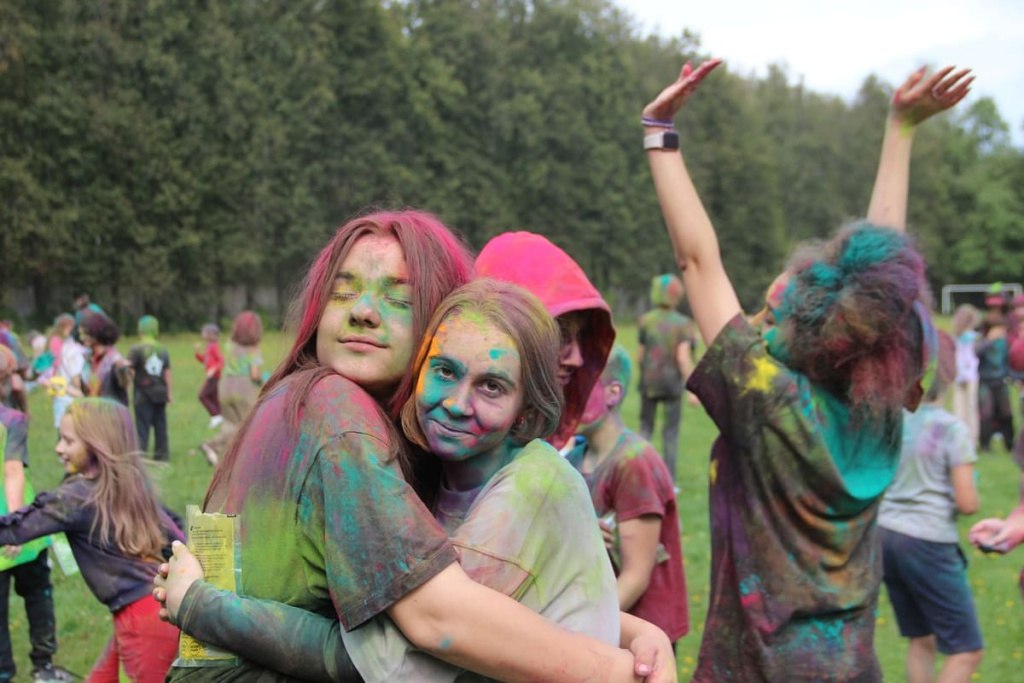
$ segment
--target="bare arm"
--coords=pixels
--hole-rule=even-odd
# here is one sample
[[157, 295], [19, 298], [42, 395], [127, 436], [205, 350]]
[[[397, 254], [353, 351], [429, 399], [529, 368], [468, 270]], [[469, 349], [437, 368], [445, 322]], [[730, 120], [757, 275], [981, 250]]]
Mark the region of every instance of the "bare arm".
[[907, 202], [909, 183], [910, 154], [914, 135], [919, 124], [933, 115], [953, 106], [966, 96], [973, 77], [964, 78], [970, 72], [967, 68], [955, 72], [950, 65], [925, 78], [926, 71], [923, 67], [912, 74], [894, 93], [884, 135], [878, 170], [866, 218], [872, 223], [902, 231], [906, 231]]
[[676, 352], [676, 359], [679, 370], [683, 378], [684, 383], [690, 376], [693, 370], [694, 366], [691, 347], [689, 341], [685, 341], [678, 345]]
[[3, 467], [4, 473], [4, 490], [7, 509], [9, 513], [19, 509], [24, 506], [24, 493], [25, 483], [24, 464], [19, 460], [6, 460]]
[[389, 615], [403, 633], [412, 643], [426, 652], [450, 663], [504, 681], [634, 681], [633, 657], [628, 653], [595, 640], [560, 628], [510, 598], [473, 582], [457, 564], [453, 564], [400, 600], [387, 611]]
[[991, 518], [983, 520], [972, 526], [969, 535], [970, 541], [976, 546], [993, 551], [1003, 553], [1007, 552], [1024, 542], [1024, 472], [1020, 479], [1020, 501], [1018, 505], [1005, 519]]
[[[727, 323], [741, 311], [740, 304], [723, 266], [716, 234], [685, 166], [681, 153], [672, 150], [652, 149], [647, 154], [657, 195], [689, 297], [692, 311], [705, 342], [709, 344]], [[662, 91], [644, 110], [644, 116], [662, 120], [671, 120], [695, 88], [721, 61], [711, 60], [692, 70], [689, 64], [684, 66], [678, 79]], [[658, 133], [661, 129], [648, 127], [644, 134]]]
[[[633, 681], [633, 655], [588, 637], [566, 631], [504, 595], [473, 582], [457, 564], [452, 564], [393, 605], [386, 611], [404, 635], [415, 645], [434, 657], [503, 681]], [[182, 603], [193, 582], [202, 578], [202, 568], [183, 544], [175, 542], [173, 559], [157, 574], [154, 596], [165, 604], [163, 616], [176, 621]], [[293, 625], [304, 623], [303, 630], [319, 621], [272, 603], [234, 599], [233, 616], [242, 613], [272, 618], [292, 632], [297, 632]], [[328, 649], [319, 650], [339, 633], [328, 623], [319, 637], [303, 638], [312, 657], [323, 657]], [[323, 677], [321, 665], [334, 661], [333, 655], [315, 667]], [[672, 681], [662, 673], [660, 678], [650, 677], [650, 681]], [[289, 649], [283, 646], [278, 653]]]
[[637, 347], [637, 367], [642, 367], [646, 352], [645, 346], [641, 342]]
[[167, 389], [167, 403], [172, 403], [172, 373], [169, 368], [164, 370], [163, 374], [163, 378]]
[[262, 366], [255, 363], [250, 363], [250, 378], [253, 382], [258, 384], [262, 384]]
[[968, 463], [951, 467], [950, 474], [956, 508], [959, 513], [965, 515], [971, 515], [978, 511], [979, 499], [974, 480], [974, 466]]
[[637, 518], [620, 522], [619, 526], [622, 567], [616, 581], [619, 599], [620, 609], [624, 611], [629, 610], [643, 594], [649, 585], [651, 575], [656, 563], [656, 556], [661, 528], [661, 519], [655, 515], [644, 515]]
[[647, 677], [645, 683], [674, 683], [677, 679], [676, 663], [672, 645], [664, 631], [649, 622], [622, 611], [620, 615], [620, 646], [628, 649], [635, 655], [637, 664], [636, 673]]

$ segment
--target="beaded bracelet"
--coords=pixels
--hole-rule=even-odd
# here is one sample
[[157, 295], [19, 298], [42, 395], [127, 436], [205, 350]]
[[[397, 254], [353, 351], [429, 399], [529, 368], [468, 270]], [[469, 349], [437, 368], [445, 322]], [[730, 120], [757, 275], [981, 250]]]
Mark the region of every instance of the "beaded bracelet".
[[674, 124], [672, 120], [667, 120], [657, 119], [650, 117], [644, 116], [640, 119], [643, 126], [656, 127], [670, 129], [674, 129]]

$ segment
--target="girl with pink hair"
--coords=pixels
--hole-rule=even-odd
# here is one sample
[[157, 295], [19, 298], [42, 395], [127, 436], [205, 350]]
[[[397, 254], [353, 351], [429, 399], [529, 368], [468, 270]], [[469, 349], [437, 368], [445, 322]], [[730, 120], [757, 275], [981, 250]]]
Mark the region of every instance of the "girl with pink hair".
[[[243, 597], [219, 591], [203, 581], [196, 561], [180, 543], [155, 592], [185, 632], [241, 655], [242, 661], [233, 667], [173, 668], [168, 680], [360, 680], [345, 654], [339, 629], [349, 631], [387, 615], [415, 647], [441, 660], [503, 680], [633, 680], [634, 657], [594, 639], [560, 629], [508, 597], [474, 582], [460, 567], [449, 538], [412, 487], [430, 490], [432, 477], [422, 474], [392, 421], [411, 397], [416, 382], [409, 366], [432, 313], [446, 295], [469, 279], [471, 263], [467, 249], [438, 219], [415, 210], [369, 214], [343, 225], [314, 261], [292, 313], [298, 328], [292, 349], [268, 381], [217, 470], [206, 496], [205, 510], [240, 515]], [[661, 671], [656, 680], [674, 680], [674, 671]]]

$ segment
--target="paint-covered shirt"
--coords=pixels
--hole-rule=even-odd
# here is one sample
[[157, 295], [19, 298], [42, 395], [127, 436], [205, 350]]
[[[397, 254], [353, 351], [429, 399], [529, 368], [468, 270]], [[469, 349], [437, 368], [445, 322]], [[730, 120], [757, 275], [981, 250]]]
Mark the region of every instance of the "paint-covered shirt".
[[762, 337], [739, 315], [717, 335], [687, 385], [696, 393], [721, 432], [713, 447], [709, 474], [712, 562], [708, 612], [695, 681], [876, 681], [882, 678], [874, 647], [874, 616], [881, 577], [880, 551], [875, 518], [883, 491], [891, 481], [898, 462], [901, 422], [899, 413], [853, 423], [846, 406], [770, 356]]
[[[289, 391], [290, 381], [276, 388], [260, 405], [241, 441], [239, 454], [226, 489], [226, 502], [220, 512], [241, 515], [241, 594], [296, 606], [340, 622], [346, 630], [359, 627], [457, 560], [447, 536], [405, 480], [390, 454], [392, 428], [374, 400], [353, 382], [331, 373], [314, 384], [304, 402], [297, 428], [287, 429], [287, 409], [293, 399]], [[250, 662], [240, 666], [192, 672], [174, 667], [169, 680], [274, 680], [271, 674]], [[240, 639], [233, 651], [244, 658], [251, 647], [259, 647], [267, 625], [249, 620], [252, 638]], [[190, 614], [182, 614], [181, 626], [188, 633]], [[321, 652], [322, 642], [308, 642], [312, 652]], [[204, 610], [201, 600], [193, 604], [189, 613]], [[292, 665], [285, 661], [279, 671], [291, 671]], [[305, 631], [293, 635], [304, 644]]]
[[[31, 504], [11, 514], [0, 517], [0, 545], [18, 545], [39, 537], [60, 532], [65, 533], [83, 578], [93, 594], [113, 612], [151, 594], [155, 575], [160, 558], [141, 559], [127, 556], [121, 552], [111, 538], [101, 539], [92, 530], [98, 511], [95, 503], [90, 500], [95, 491], [96, 480], [77, 474], [66, 477], [56, 489], [40, 493]], [[167, 543], [184, 538], [169, 517], [164, 517]]]
[[242, 377], [251, 379], [251, 368], [255, 366], [260, 368], [263, 364], [262, 356], [258, 347], [246, 347], [230, 342], [227, 346], [227, 352], [222, 360], [224, 377]]
[[977, 458], [968, 428], [962, 421], [936, 405], [924, 404], [914, 413], [905, 412], [902, 450], [899, 468], [892, 484], [885, 494], [879, 513], [879, 525], [902, 534], [936, 543], [956, 543], [959, 538], [955, 522], [956, 508], [950, 470], [954, 467], [975, 462]]
[[113, 399], [126, 406], [129, 404], [127, 387], [122, 382], [124, 375], [118, 367], [118, 363], [123, 360], [120, 353], [115, 347], [109, 347], [97, 364], [93, 364], [93, 358], [86, 367], [87, 375], [84, 379], [89, 395]]
[[1002, 381], [1009, 375], [1008, 354], [1009, 347], [1006, 337], [992, 339], [979, 339], [974, 346], [979, 359], [978, 373], [981, 381]]
[[668, 398], [681, 396], [683, 386], [683, 378], [677, 360], [677, 349], [682, 344], [692, 344], [694, 339], [693, 323], [689, 318], [672, 309], [661, 307], [657, 307], [642, 315], [638, 322], [638, 343], [644, 347], [643, 359], [640, 369], [639, 387], [642, 395], [648, 398]]
[[648, 442], [630, 430], [624, 430], [612, 452], [590, 473], [585, 475], [597, 516], [602, 517], [614, 511], [618, 524], [652, 514], [661, 519], [659, 556], [652, 570], [648, 588], [627, 612], [661, 627], [673, 642], [689, 632], [687, 595], [674, 485], [664, 461]]
[[[615, 581], [583, 478], [546, 443], [535, 439], [482, 487], [451, 539], [459, 553], [462, 567], [473, 580], [505, 594], [570, 631], [586, 634], [613, 645], [619, 644], [619, 612]], [[478, 681], [484, 677], [452, 667], [413, 648], [389, 619], [381, 618], [343, 636], [350, 656], [367, 683], [390, 681]]]

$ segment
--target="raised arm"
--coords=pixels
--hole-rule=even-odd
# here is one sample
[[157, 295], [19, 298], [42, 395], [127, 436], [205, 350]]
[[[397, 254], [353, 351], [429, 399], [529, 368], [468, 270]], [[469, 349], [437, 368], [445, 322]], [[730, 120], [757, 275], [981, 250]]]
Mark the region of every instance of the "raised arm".
[[[735, 291], [724, 270], [715, 232], [686, 168], [680, 150], [650, 147], [647, 154], [658, 198], [697, 324], [706, 343], [710, 344], [727, 322], [742, 311]], [[703, 63], [695, 70], [688, 64], [684, 66], [678, 79], [667, 87], [643, 109], [645, 137], [658, 134], [671, 127], [674, 116], [701, 82], [722, 60], [714, 59]]]
[[973, 76], [968, 77], [969, 69], [954, 70], [954, 66], [948, 66], [927, 77], [925, 66], [914, 72], [894, 93], [888, 115], [877, 174], [866, 218], [872, 223], [902, 231], [906, 229], [907, 204], [911, 147], [917, 126], [935, 114], [951, 108], [967, 95]]

